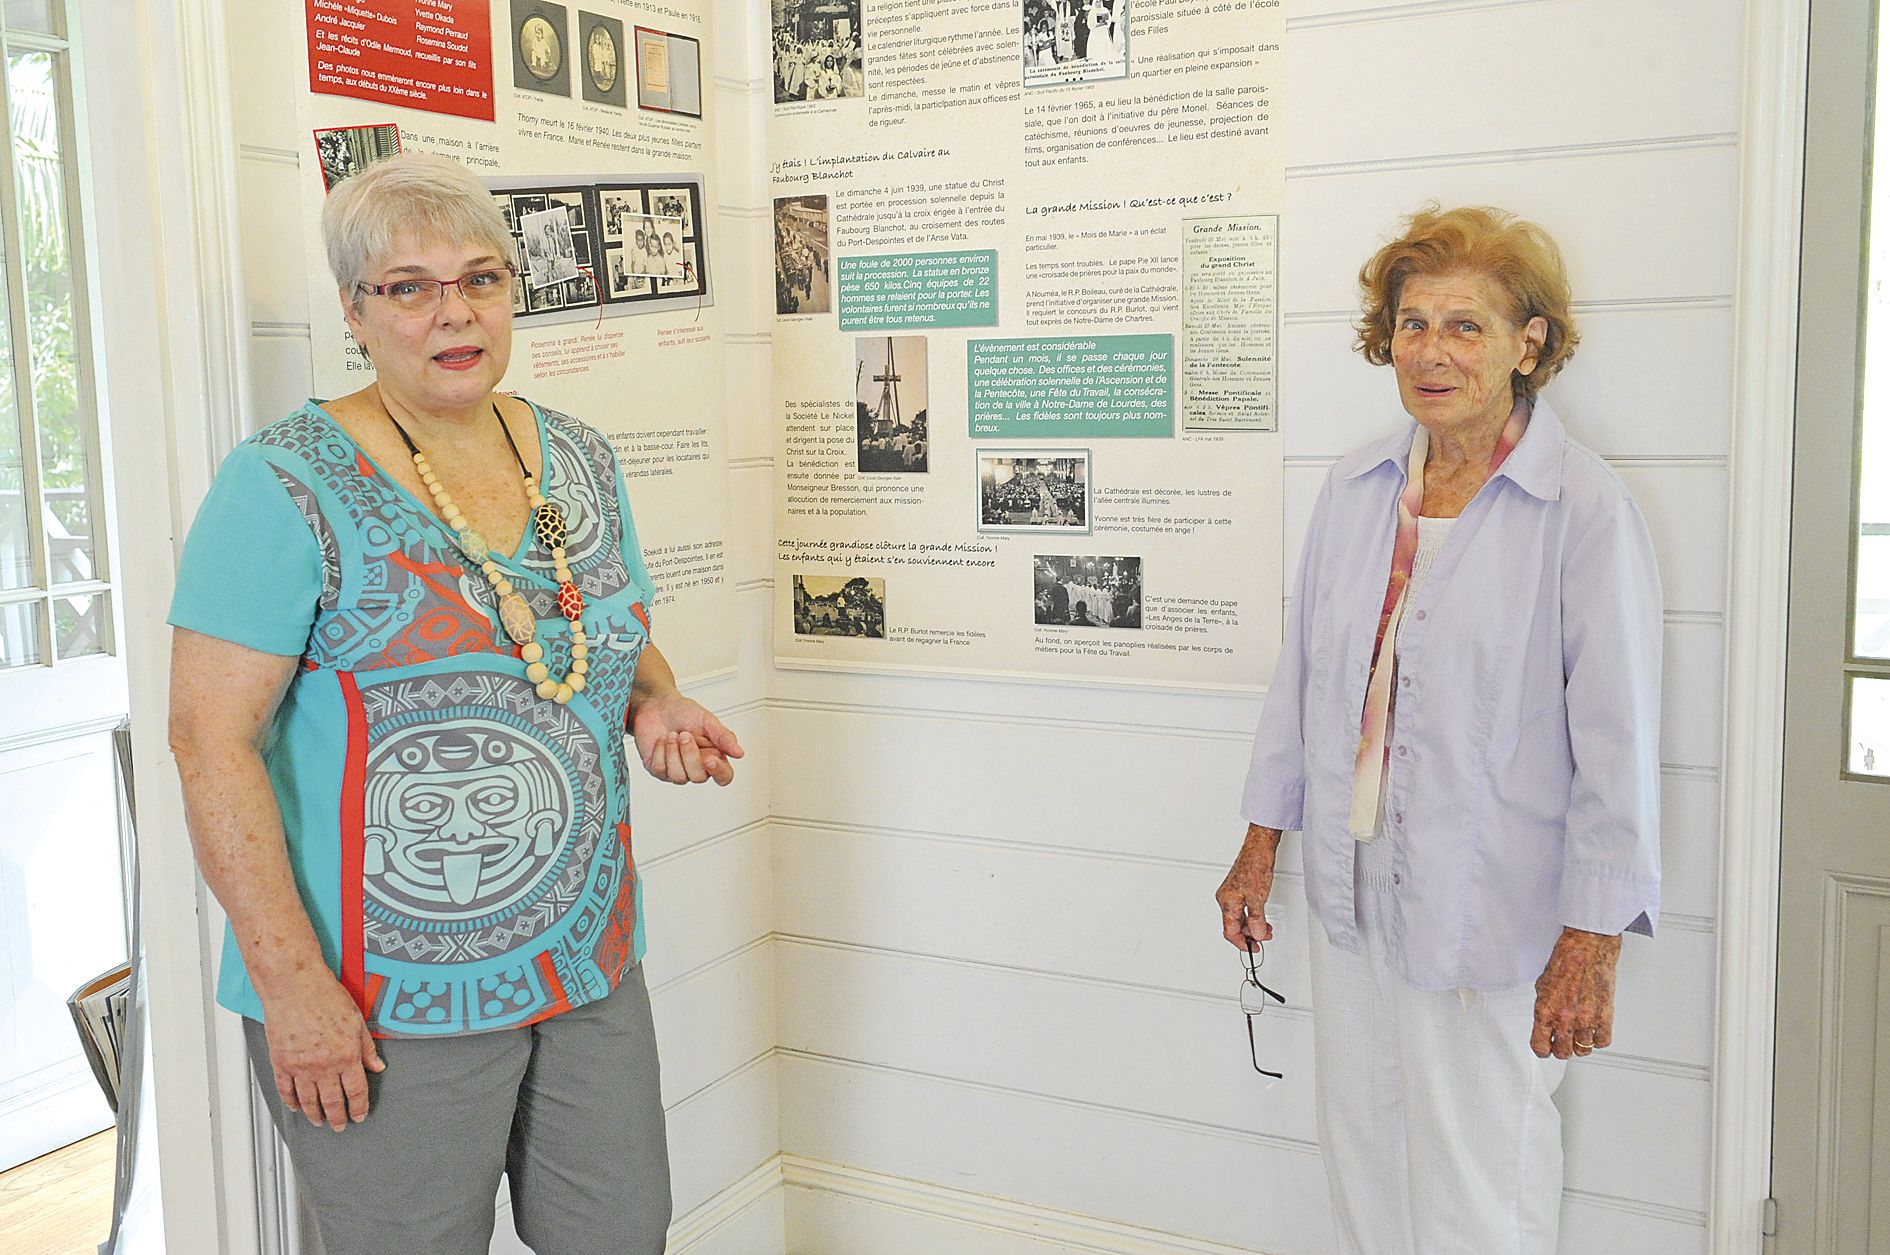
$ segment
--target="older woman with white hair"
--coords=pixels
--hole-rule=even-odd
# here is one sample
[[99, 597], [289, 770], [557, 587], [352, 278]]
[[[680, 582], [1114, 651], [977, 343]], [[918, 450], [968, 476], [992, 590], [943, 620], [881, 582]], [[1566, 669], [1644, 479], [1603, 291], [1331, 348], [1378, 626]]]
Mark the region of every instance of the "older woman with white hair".
[[651, 638], [652, 589], [611, 443], [584, 423], [497, 390], [511, 357], [513, 241], [491, 195], [467, 170], [444, 158], [410, 154], [387, 160], [336, 187], [323, 210], [323, 234], [344, 318], [376, 378], [357, 393], [305, 406], [242, 442], [224, 462], [186, 542], [175, 598], [171, 732], [200, 868], [230, 917], [218, 1001], [243, 1017], [255, 1075], [281, 1101], [274, 1114], [329, 1252], [461, 1255], [488, 1247], [501, 1173], [508, 1177], [519, 1234], [538, 1252], [660, 1253], [671, 1205], [655, 1042], [642, 970], [641, 886], [632, 855], [626, 731], [651, 775], [673, 783], [729, 781], [742, 747], [717, 718], [683, 695]]
[[1302, 830], [1319, 1124], [1341, 1255], [1554, 1255], [1563, 1157], [1555, 1093], [1568, 1062], [1611, 1046], [1616, 962], [1624, 931], [1652, 932], [1659, 900], [1658, 764], [1662, 606], [1653, 549], [1642, 517], [1615, 471], [1569, 437], [1541, 389], [1574, 353], [1577, 337], [1561, 252], [1543, 229], [1499, 210], [1421, 210], [1364, 265], [1357, 347], [1373, 365], [1391, 364], [1407, 420], [1335, 464], [1312, 512], [1280, 659], [1255, 740], [1243, 801], [1247, 837], [1217, 895], [1225, 939], [1251, 953], [1273, 936], [1267, 913], [1282, 830]]

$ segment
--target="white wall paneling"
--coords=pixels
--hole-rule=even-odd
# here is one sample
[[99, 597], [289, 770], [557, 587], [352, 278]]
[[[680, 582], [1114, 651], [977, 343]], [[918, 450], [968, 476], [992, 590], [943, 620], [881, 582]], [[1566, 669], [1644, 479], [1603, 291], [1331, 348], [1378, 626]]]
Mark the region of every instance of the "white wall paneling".
[[[1681, 140], [1568, 150], [1541, 149], [1527, 153], [1449, 154], [1398, 165], [1334, 165], [1288, 168], [1288, 214], [1308, 227], [1291, 235], [1296, 248], [1282, 253], [1284, 305], [1289, 321], [1317, 313], [1353, 313], [1358, 268], [1372, 246], [1389, 238], [1397, 216], [1427, 201], [1497, 205], [1538, 220], [1555, 235], [1571, 267], [1575, 299], [1585, 305], [1662, 304], [1730, 294], [1732, 280], [1731, 250], [1736, 232], [1737, 151], [1731, 131]], [[1647, 189], [1683, 180], [1700, 194], [1698, 212], [1674, 218], [1653, 211]]]
[[1558, 0], [1540, 4], [1439, 10], [1399, 22], [1369, 22], [1304, 29], [1293, 34], [1288, 157], [1293, 168], [1374, 161], [1412, 163], [1455, 154], [1500, 154], [1734, 132], [1739, 124], [1741, 33], [1722, 0]]

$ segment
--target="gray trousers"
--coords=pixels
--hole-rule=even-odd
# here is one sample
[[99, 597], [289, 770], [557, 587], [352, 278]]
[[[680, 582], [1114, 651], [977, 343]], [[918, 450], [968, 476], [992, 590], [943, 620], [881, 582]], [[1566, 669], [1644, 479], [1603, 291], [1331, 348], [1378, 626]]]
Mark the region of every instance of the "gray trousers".
[[366, 1120], [337, 1132], [280, 1107], [262, 1024], [244, 1020], [251, 1066], [266, 1095], [328, 1255], [482, 1255], [490, 1246], [500, 1174], [508, 1179], [518, 1236], [538, 1255], [662, 1255], [671, 1214], [670, 1182], [655, 1038], [643, 969], [629, 968], [612, 995], [529, 1027], [435, 1040], [379, 1040], [385, 1071], [369, 1075], [370, 1110]]

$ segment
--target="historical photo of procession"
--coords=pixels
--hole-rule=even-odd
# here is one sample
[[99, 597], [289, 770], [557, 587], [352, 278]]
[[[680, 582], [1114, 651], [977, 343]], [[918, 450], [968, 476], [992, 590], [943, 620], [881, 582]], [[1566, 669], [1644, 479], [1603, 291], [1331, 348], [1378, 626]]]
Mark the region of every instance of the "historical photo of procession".
[[864, 97], [865, 81], [860, 31], [861, 0], [772, 0], [774, 100], [777, 104]]
[[832, 306], [829, 253], [828, 198], [824, 195], [777, 198], [774, 203], [774, 248], [777, 315], [830, 313]]
[[1034, 620], [1038, 625], [1134, 629], [1142, 627], [1143, 578], [1141, 557], [1077, 556], [1039, 556], [1034, 559]]
[[1022, 80], [1024, 87], [1124, 78], [1128, 73], [1128, 0], [1022, 0]]
[[793, 595], [794, 633], [805, 636], [846, 636], [879, 639], [885, 639], [885, 583], [883, 579], [854, 576], [830, 576], [795, 573]]
[[1038, 450], [1016, 451], [980, 450], [977, 455], [979, 498], [978, 531], [989, 533], [1034, 532], [1052, 531], [1087, 534], [1090, 529], [1090, 453], [1086, 450]]
[[924, 336], [877, 336], [855, 339], [855, 374], [857, 441], [857, 469], [863, 473], [923, 473], [929, 470], [927, 430], [927, 348]]

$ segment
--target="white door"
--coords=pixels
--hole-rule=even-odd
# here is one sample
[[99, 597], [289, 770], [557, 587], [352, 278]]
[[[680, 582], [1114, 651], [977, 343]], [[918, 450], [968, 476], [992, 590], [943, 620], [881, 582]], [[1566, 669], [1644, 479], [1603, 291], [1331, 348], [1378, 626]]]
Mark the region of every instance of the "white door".
[[82, 1053], [64, 1000], [76, 986], [126, 957], [128, 928], [111, 734], [126, 710], [126, 680], [118, 649], [106, 478], [108, 468], [90, 357], [95, 327], [72, 66], [61, 0], [0, 8], [0, 135], [8, 140], [0, 166], [0, 567], [0, 1170], [109, 1126], [112, 1118]]
[[1775, 1251], [1783, 1255], [1890, 1253], [1890, 111], [1890, 65], [1877, 72], [1883, 0], [1813, 0], [1794, 478], [1781, 886], [1773, 1193], [1777, 1203]]

